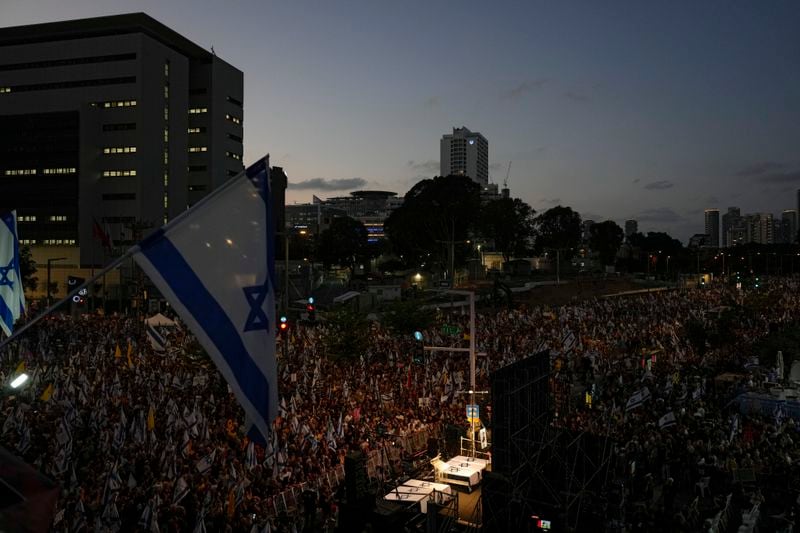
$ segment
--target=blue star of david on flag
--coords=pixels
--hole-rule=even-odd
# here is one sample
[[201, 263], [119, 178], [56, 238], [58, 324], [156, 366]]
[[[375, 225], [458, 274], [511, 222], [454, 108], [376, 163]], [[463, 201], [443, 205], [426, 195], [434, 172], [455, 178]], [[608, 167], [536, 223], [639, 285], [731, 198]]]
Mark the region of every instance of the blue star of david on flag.
[[8, 286], [13, 288], [13, 282], [9, 278], [9, 274], [15, 270], [15, 262], [13, 258], [8, 265], [4, 267], [0, 267], [0, 286]]
[[244, 328], [244, 332], [264, 330], [269, 331], [269, 320], [263, 306], [266, 299], [269, 293], [269, 281], [267, 280], [261, 285], [252, 286], [243, 288], [243, 291], [250, 306], [250, 308]]

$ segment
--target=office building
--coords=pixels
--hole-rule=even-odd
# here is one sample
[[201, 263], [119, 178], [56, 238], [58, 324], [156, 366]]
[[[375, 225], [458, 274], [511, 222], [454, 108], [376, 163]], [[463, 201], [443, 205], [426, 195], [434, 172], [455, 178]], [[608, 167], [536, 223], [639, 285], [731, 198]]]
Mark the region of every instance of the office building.
[[485, 190], [489, 184], [488, 161], [488, 142], [484, 136], [477, 132], [473, 132], [464, 127], [461, 128], [453, 128], [453, 133], [443, 135], [440, 144], [440, 176], [457, 175], [463, 175], [469, 177]]
[[719, 247], [720, 229], [720, 215], [718, 209], [705, 209], [705, 234], [709, 236], [708, 246], [715, 248]]
[[781, 221], [781, 238], [780, 242], [785, 243], [793, 243], [797, 242], [799, 228], [798, 227], [798, 211], [794, 209], [787, 209], [782, 212]]
[[730, 238], [731, 229], [741, 225], [741, 213], [739, 207], [728, 207], [727, 212], [722, 217], [722, 247], [728, 247], [732, 245]]
[[762, 244], [770, 244], [774, 243], [774, 232], [773, 215], [770, 213], [758, 213], [756, 214], [750, 214], [745, 216], [747, 232], [747, 242]]
[[80, 246], [80, 264], [103, 262], [101, 245], [92, 239], [95, 219], [117, 244], [126, 245], [168, 221], [243, 169], [243, 72], [145, 14], [137, 13], [0, 29], [0, 177], [3, 181], [0, 209], [17, 208], [20, 238], [33, 246]]
[[625, 221], [625, 235], [627, 239], [632, 235], [638, 232], [638, 221], [630, 219]]

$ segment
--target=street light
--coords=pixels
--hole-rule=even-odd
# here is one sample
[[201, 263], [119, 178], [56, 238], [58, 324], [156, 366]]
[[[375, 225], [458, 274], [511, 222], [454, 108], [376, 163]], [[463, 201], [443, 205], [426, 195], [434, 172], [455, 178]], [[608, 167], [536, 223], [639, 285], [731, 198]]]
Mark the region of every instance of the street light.
[[47, 283], [46, 287], [47, 299], [47, 305], [49, 309], [51, 302], [51, 265], [53, 262], [66, 260], [68, 258], [62, 257], [57, 258], [53, 258], [47, 259]]

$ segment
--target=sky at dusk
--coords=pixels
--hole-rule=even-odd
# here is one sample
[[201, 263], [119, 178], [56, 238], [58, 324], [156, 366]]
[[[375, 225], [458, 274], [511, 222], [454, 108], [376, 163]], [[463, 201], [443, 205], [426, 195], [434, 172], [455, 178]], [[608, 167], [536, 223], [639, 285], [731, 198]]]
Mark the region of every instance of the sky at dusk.
[[482, 133], [489, 141], [490, 177], [501, 184], [511, 160], [510, 191], [540, 211], [557, 204], [568, 205], [594, 220], [637, 218], [643, 231], [666, 231], [683, 240], [703, 230], [703, 208], [740, 206], [743, 212], [774, 212], [796, 207], [796, 191], [800, 186], [800, 4], [794, 0], [759, 1], [599, 2], [294, 1], [238, 0], [211, 2], [196, 0], [1, 0], [0, 25], [7, 26], [143, 11], [244, 71], [245, 86], [245, 162], [270, 152], [272, 163], [284, 167], [290, 180], [287, 202], [309, 202], [313, 194], [323, 197], [342, 195], [360, 187], [405, 192], [420, 179], [439, 174], [439, 138], [460, 125]]

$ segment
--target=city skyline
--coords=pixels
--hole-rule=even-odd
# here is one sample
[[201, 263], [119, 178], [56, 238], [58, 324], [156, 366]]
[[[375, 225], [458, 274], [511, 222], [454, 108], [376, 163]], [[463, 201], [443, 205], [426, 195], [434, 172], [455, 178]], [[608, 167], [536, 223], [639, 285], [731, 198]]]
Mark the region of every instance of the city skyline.
[[667, 231], [683, 241], [701, 229], [704, 209], [741, 204], [745, 211], [777, 213], [795, 206], [794, 196], [800, 182], [800, 162], [793, 145], [800, 136], [800, 102], [790, 96], [800, 91], [799, 47], [793, 32], [800, 19], [800, 6], [787, 1], [761, 6], [692, 6], [692, 10], [662, 6], [599, 6], [508, 4], [494, 11], [475, 2], [454, 13], [446, 5], [406, 4], [397, 6], [351, 3], [307, 7], [241, 2], [235, 10], [213, 3], [100, 2], [81, 0], [66, 5], [51, 0], [4, 5], [3, 27], [142, 10], [245, 72], [245, 162], [250, 162], [269, 151], [273, 163], [284, 167], [290, 179], [287, 202], [308, 202], [312, 196], [344, 195], [355, 189], [383, 189], [404, 194], [417, 180], [439, 174], [439, 139], [453, 128], [463, 126], [482, 133], [490, 142], [489, 170], [492, 183], [502, 183], [511, 160], [510, 190], [540, 212], [558, 204], [569, 205], [589, 219], [638, 220], [640, 231]]

